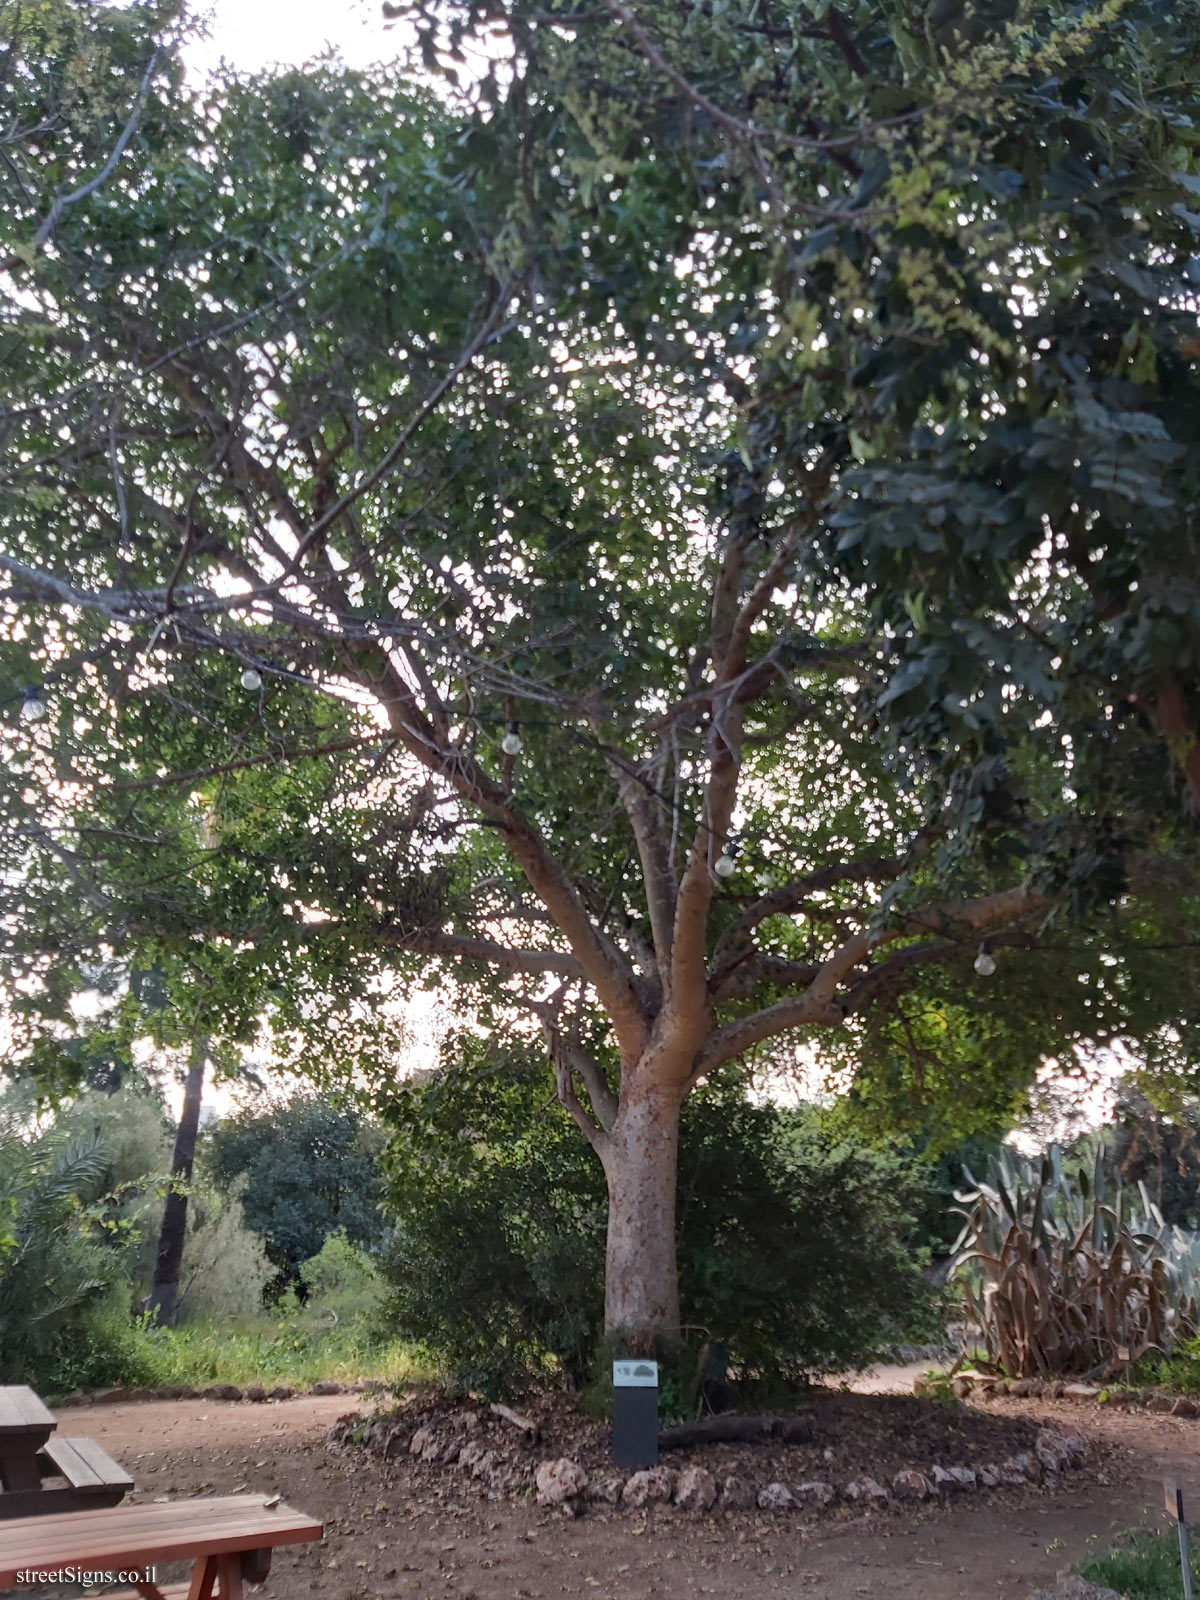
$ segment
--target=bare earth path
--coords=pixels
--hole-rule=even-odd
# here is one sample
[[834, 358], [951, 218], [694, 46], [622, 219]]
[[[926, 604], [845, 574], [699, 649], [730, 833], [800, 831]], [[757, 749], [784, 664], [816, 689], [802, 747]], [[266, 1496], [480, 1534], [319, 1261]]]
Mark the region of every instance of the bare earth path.
[[670, 1510], [650, 1519], [626, 1512], [592, 1510], [578, 1522], [529, 1506], [487, 1500], [476, 1488], [401, 1461], [385, 1465], [373, 1457], [326, 1447], [324, 1435], [335, 1418], [356, 1407], [356, 1397], [335, 1396], [259, 1404], [204, 1401], [130, 1403], [64, 1410], [59, 1431], [92, 1435], [134, 1474], [138, 1499], [278, 1489], [289, 1502], [327, 1520], [325, 1546], [279, 1557], [264, 1594], [288, 1600], [315, 1592], [330, 1600], [433, 1596], [465, 1600], [543, 1600], [565, 1594], [618, 1600], [678, 1600], [708, 1593], [726, 1600], [770, 1600], [777, 1596], [839, 1600], [868, 1595], [894, 1600], [1017, 1600], [1123, 1528], [1158, 1519], [1163, 1475], [1177, 1476], [1200, 1505], [1200, 1421], [1041, 1401], [995, 1401], [1011, 1413], [1071, 1418], [1102, 1448], [1103, 1460], [1053, 1493], [1003, 1490], [914, 1515], [897, 1513], [803, 1529], [785, 1515], [703, 1519]]

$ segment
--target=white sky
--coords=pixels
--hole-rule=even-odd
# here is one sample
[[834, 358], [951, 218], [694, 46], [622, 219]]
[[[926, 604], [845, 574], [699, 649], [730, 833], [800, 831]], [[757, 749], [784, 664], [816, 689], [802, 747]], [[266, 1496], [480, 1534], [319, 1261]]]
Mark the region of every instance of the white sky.
[[195, 71], [201, 75], [223, 59], [244, 71], [257, 71], [276, 66], [294, 66], [316, 57], [331, 43], [349, 66], [362, 67], [395, 56], [398, 31], [386, 29], [380, 0], [239, 0], [211, 0], [211, 4], [197, 6], [200, 14], [209, 16], [209, 38], [192, 46], [187, 53]]

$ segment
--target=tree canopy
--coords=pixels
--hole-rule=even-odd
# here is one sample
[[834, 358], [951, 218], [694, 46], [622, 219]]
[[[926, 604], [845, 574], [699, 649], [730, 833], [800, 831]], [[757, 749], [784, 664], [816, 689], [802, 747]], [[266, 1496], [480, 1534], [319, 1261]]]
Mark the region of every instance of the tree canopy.
[[[609, 1325], [664, 1328], [675, 1321], [674, 1156], [681, 1098], [726, 1061], [827, 1038], [886, 1113], [953, 1107], [960, 1128], [992, 1127], [1048, 1052], [1133, 1033], [1162, 1064], [1189, 1066], [1195, 986], [1190, 815], [1197, 610], [1193, 604], [1195, 132], [1190, 117], [1200, 6], [1117, 0], [994, 8], [912, 4], [545, 7], [536, 19], [502, 4], [415, 8], [424, 63], [361, 75], [330, 66], [185, 91], [167, 9], [61, 4], [54, 29], [13, 12], [6, 155], [0, 669], [15, 713], [4, 789], [3, 929], [31, 1029], [62, 1011], [73, 965], [104, 944], [136, 949], [198, 1026], [248, 1039], [266, 1018], [308, 1066], [389, 1051], [387, 995], [450, 971], [485, 1022], [523, 1013], [542, 1027], [563, 1099], [609, 1176]], [[981, 939], [1001, 970], [984, 983], [970, 972]]]

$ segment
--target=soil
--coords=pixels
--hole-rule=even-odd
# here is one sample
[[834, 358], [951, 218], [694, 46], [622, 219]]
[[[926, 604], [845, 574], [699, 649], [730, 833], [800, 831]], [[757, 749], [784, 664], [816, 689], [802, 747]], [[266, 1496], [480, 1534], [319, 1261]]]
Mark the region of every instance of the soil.
[[[662, 1464], [678, 1470], [693, 1464], [707, 1469], [719, 1483], [733, 1473], [758, 1489], [774, 1481], [795, 1484], [817, 1480], [841, 1486], [864, 1473], [887, 1485], [900, 1469], [991, 1464], [1033, 1449], [1039, 1427], [1027, 1417], [993, 1415], [973, 1407], [952, 1407], [897, 1394], [870, 1396], [819, 1388], [800, 1410], [814, 1422], [811, 1443], [711, 1444], [662, 1454]], [[523, 1407], [521, 1413], [539, 1426], [539, 1442], [528, 1446], [510, 1424], [490, 1414], [486, 1407], [468, 1410], [416, 1395], [398, 1413], [405, 1427], [395, 1442], [403, 1446], [416, 1428], [425, 1427], [444, 1437], [463, 1437], [463, 1422], [471, 1424], [470, 1437], [499, 1452], [517, 1469], [520, 1483], [529, 1484], [538, 1462], [566, 1456], [580, 1463], [594, 1480], [613, 1476], [609, 1425], [584, 1417], [567, 1396], [548, 1396]], [[458, 1473], [458, 1468], [424, 1469], [449, 1483]], [[397, 1454], [390, 1443], [385, 1453]]]
[[[327, 1443], [329, 1427], [351, 1407], [346, 1396], [306, 1397], [264, 1405], [207, 1401], [142, 1402], [65, 1409], [61, 1432], [90, 1435], [130, 1469], [139, 1486], [134, 1499], [271, 1491], [327, 1521], [326, 1544], [280, 1552], [263, 1594], [289, 1600], [317, 1592], [327, 1600], [553, 1600], [564, 1594], [601, 1600], [687, 1600], [705, 1594], [728, 1600], [853, 1600], [864, 1595], [893, 1600], [1018, 1600], [1127, 1527], [1161, 1522], [1162, 1477], [1177, 1476], [1191, 1501], [1200, 1504], [1200, 1421], [1044, 1400], [995, 1399], [963, 1408], [961, 1424], [969, 1433], [1005, 1422], [1024, 1426], [1055, 1421], [1092, 1439], [1096, 1460], [1054, 1490], [1010, 1489], [958, 1497], [947, 1504], [864, 1516], [847, 1511], [825, 1519], [754, 1513], [705, 1519], [670, 1509], [642, 1515], [596, 1508], [577, 1521], [524, 1502], [490, 1500], [471, 1481], [400, 1458], [393, 1461]], [[874, 1427], [886, 1442], [912, 1411], [882, 1399]], [[821, 1414], [833, 1424], [846, 1402], [834, 1394]]]

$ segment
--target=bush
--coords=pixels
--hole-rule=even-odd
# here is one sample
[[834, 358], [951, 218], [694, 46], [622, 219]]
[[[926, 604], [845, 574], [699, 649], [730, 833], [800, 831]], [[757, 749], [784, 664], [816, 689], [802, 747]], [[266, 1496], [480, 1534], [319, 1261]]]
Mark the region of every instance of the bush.
[[57, 1393], [84, 1384], [98, 1385], [139, 1381], [142, 1370], [129, 1318], [126, 1234], [105, 1210], [104, 1197], [111, 1165], [111, 1154], [95, 1137], [77, 1141], [52, 1133], [28, 1138], [0, 1137], [0, 1382], [23, 1382]]
[[[601, 1347], [606, 1199], [600, 1166], [554, 1098], [547, 1068], [521, 1048], [490, 1048], [469, 1039], [458, 1058], [426, 1082], [403, 1085], [384, 1114], [395, 1133], [384, 1155], [396, 1231], [384, 1268], [392, 1287], [387, 1309], [399, 1334], [422, 1342], [458, 1383], [494, 1394], [559, 1371], [577, 1386], [587, 1382]], [[835, 1114], [750, 1103], [735, 1073], [727, 1073], [689, 1098], [682, 1122], [679, 1193], [679, 1256], [682, 1302], [691, 1346], [721, 1345], [734, 1366], [767, 1382], [864, 1365], [902, 1337], [928, 1312], [932, 1294], [921, 1275], [922, 1255], [909, 1247], [910, 1204], [920, 1184], [908, 1163], [857, 1141]]]
[[[1090, 1582], [1111, 1588], [1129, 1600], [1183, 1600], [1184, 1595], [1178, 1538], [1176, 1533], [1153, 1534], [1138, 1530], [1105, 1556], [1082, 1565], [1078, 1571]], [[1200, 1552], [1192, 1552], [1191, 1567], [1194, 1590], [1200, 1587], [1200, 1567], [1196, 1564]]]

